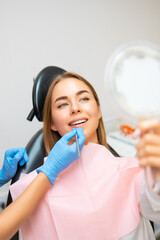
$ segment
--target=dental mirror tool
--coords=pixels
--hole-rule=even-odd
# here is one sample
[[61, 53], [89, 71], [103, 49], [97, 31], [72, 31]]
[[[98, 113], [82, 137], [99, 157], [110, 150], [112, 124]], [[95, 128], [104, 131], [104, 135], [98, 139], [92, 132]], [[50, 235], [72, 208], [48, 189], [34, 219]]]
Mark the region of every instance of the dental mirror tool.
[[79, 157], [80, 157], [80, 151], [78, 139], [77, 132], [75, 136], [76, 139], [77, 149]]

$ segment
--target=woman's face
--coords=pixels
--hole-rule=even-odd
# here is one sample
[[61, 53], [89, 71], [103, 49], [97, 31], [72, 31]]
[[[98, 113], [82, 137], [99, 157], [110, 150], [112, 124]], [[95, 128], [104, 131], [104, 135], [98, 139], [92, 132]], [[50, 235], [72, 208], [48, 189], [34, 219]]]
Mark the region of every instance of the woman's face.
[[84, 134], [86, 138], [86, 142], [98, 143], [96, 130], [98, 126], [99, 120], [101, 116], [101, 112], [100, 107], [98, 107], [95, 99], [92, 92], [88, 86], [82, 81], [75, 78], [68, 78], [57, 83], [53, 90], [52, 95], [51, 111], [52, 119], [51, 129], [58, 132], [62, 136], [73, 129], [71, 128], [76, 128], [80, 127], [83, 128]]

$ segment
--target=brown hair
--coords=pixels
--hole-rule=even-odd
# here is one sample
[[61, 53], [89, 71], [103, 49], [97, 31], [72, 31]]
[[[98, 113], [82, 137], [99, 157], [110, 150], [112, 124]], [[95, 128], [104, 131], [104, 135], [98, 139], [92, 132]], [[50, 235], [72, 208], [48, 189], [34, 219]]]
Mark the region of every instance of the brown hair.
[[[52, 119], [51, 114], [51, 103], [52, 93], [54, 88], [56, 84], [62, 80], [69, 78], [75, 78], [84, 82], [91, 90], [93, 94], [95, 99], [98, 106], [100, 106], [100, 104], [97, 93], [96, 92], [92, 85], [85, 79], [79, 75], [71, 72], [66, 72], [61, 75], [60, 75], [54, 79], [48, 91], [45, 102], [44, 107], [43, 116], [43, 120], [44, 124], [43, 125], [44, 141], [46, 153], [49, 154], [49, 153], [57, 141], [61, 138], [60, 134], [56, 131], [53, 131], [51, 128], [51, 123]], [[99, 122], [97, 130], [97, 136], [99, 144], [100, 144], [108, 148], [108, 146], [106, 140], [106, 135], [103, 121], [102, 116], [99, 120]]]

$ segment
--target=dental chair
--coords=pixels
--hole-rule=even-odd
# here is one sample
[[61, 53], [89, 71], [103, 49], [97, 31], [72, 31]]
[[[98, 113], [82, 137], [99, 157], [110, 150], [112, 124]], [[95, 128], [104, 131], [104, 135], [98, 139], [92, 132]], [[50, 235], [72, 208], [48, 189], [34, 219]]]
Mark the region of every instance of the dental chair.
[[[32, 93], [32, 98], [33, 108], [29, 114], [27, 118], [27, 120], [32, 121], [34, 117], [35, 115], [38, 120], [42, 122], [43, 120], [43, 109], [45, 100], [49, 87], [54, 79], [59, 75], [63, 74], [65, 71], [64, 69], [54, 66], [49, 66], [40, 71], [40, 72], [37, 76], [34, 82]], [[23, 166], [19, 166], [16, 174], [12, 180], [11, 185], [19, 179], [21, 173], [29, 173], [39, 167], [43, 164], [43, 160], [46, 155], [45, 154], [45, 149], [43, 139], [43, 133], [41, 128], [39, 131], [37, 131], [26, 146], [27, 154], [28, 152], [29, 162], [27, 163]], [[10, 192], [9, 193], [7, 202], [7, 206], [12, 202], [12, 198]], [[18, 232], [10, 239], [13, 240], [19, 240], [19, 232]], [[119, 156], [114, 150], [114, 149], [109, 146], [110, 150], [114, 156]]]

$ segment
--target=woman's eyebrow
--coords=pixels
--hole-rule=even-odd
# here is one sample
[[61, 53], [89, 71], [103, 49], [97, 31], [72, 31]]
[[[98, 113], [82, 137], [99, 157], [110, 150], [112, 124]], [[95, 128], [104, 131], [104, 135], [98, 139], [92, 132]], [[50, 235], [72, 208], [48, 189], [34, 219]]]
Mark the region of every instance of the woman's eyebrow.
[[55, 101], [54, 103], [55, 103], [60, 100], [65, 100], [69, 97], [65, 96], [60, 96], [62, 97], [58, 97]]
[[[59, 97], [55, 100], [54, 104], [55, 103], [60, 100], [65, 100], [69, 98], [66, 96], [62, 96], [60, 97]], [[76, 93], [77, 97], [78, 96], [84, 93], [88, 93], [88, 94], [90, 93], [86, 90], [81, 90]]]
[[77, 96], [83, 93], [88, 93], [88, 94], [90, 93], [86, 90], [81, 90], [76, 93]]

